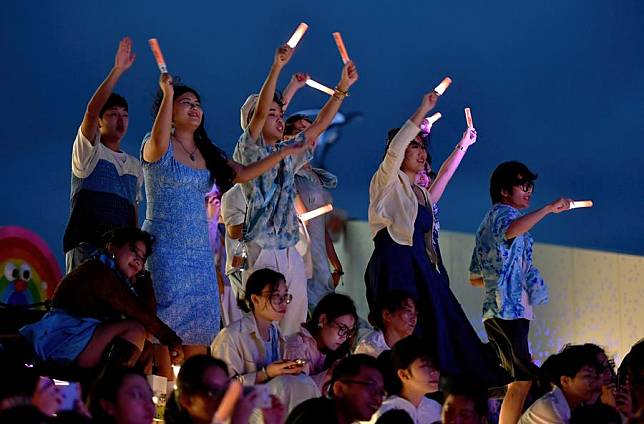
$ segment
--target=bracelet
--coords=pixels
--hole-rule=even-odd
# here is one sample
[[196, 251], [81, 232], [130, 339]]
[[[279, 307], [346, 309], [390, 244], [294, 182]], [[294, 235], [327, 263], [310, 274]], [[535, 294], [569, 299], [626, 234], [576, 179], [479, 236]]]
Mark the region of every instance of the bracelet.
[[459, 151], [465, 152], [467, 151], [467, 147], [463, 147], [461, 144], [457, 144], [455, 148], [456, 149], [461, 150]]
[[348, 93], [350, 92], [341, 90], [336, 86], [334, 90], [333, 98], [334, 97], [338, 99], [338, 100], [342, 100], [350, 94]]
[[267, 368], [265, 365], [264, 367], [262, 367], [260, 371], [265, 375], [266, 379], [266, 381], [270, 380], [271, 378], [268, 373]]

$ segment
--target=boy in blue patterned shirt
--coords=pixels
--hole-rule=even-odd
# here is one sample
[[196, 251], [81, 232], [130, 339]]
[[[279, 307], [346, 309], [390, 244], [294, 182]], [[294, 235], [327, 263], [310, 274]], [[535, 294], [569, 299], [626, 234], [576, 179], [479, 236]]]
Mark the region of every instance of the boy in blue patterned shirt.
[[538, 270], [532, 265], [533, 239], [528, 231], [550, 213], [558, 213], [570, 209], [570, 199], [561, 198], [531, 213], [524, 215], [519, 211], [528, 208], [537, 176], [520, 162], [512, 161], [500, 164], [491, 175], [490, 192], [493, 205], [484, 218], [477, 231], [475, 245], [469, 270], [471, 285], [485, 289], [483, 308], [484, 326], [490, 342], [495, 349], [503, 366], [515, 380], [509, 387], [501, 409], [500, 422], [517, 423], [526, 397], [538, 368], [532, 363], [528, 343], [529, 324], [533, 316], [532, 305], [548, 303], [547, 287]]

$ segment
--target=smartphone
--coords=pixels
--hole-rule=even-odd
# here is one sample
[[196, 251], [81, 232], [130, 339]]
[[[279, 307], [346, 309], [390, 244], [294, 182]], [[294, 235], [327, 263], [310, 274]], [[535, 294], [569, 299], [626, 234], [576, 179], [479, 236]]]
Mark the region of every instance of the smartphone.
[[61, 403], [59, 407], [59, 411], [70, 411], [74, 410], [76, 400], [80, 399], [80, 384], [76, 382], [71, 382], [60, 380], [53, 379], [57, 392], [61, 395], [62, 399]]
[[301, 366], [303, 366], [309, 361], [305, 359], [297, 359], [294, 361], [296, 365]]

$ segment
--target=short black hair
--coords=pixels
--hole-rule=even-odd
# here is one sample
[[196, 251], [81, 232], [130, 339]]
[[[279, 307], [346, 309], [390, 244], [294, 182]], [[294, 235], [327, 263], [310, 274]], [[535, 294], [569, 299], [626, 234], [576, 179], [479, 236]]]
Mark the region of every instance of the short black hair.
[[238, 306], [245, 312], [251, 312], [254, 307], [251, 298], [252, 294], [259, 295], [267, 286], [272, 293], [276, 288], [280, 282], [286, 282], [285, 276], [281, 273], [268, 268], [263, 268], [255, 271], [251, 274], [246, 283], [244, 296], [242, 299], [238, 299]]
[[382, 374], [377, 359], [371, 356], [364, 354], [353, 354], [355, 355], [350, 355], [342, 359], [333, 370], [331, 378], [328, 384], [328, 390], [331, 397], [333, 396], [333, 386], [336, 381], [357, 376], [360, 372], [360, 368], [363, 367], [371, 368], [376, 370]]
[[479, 381], [463, 377], [451, 379], [445, 388], [444, 392], [446, 400], [450, 395], [455, 396], [461, 396], [471, 400], [474, 404], [475, 410], [479, 417], [487, 417], [488, 413], [488, 400], [487, 391], [484, 385]]
[[510, 193], [518, 181], [516, 176], [521, 175], [521, 181], [526, 182], [532, 182], [538, 178], [538, 174], [531, 172], [525, 164], [517, 161], [509, 161], [499, 164], [493, 172], [490, 179], [490, 194], [493, 205], [502, 202], [502, 191], [504, 190]]
[[598, 371], [601, 367], [597, 358], [597, 352], [594, 346], [588, 345], [566, 345], [555, 357], [551, 366], [551, 375], [552, 381], [557, 387], [561, 387], [561, 376], [573, 377], [584, 367], [589, 366]]
[[431, 364], [432, 368], [438, 369], [434, 354], [427, 348], [425, 343], [417, 337], [412, 335], [404, 338], [395, 343], [391, 350], [391, 370], [392, 374], [385, 379], [387, 386], [387, 392], [390, 394], [400, 394], [403, 384], [398, 375], [398, 370], [408, 369], [415, 360], [420, 359], [427, 359]]
[[391, 409], [386, 412], [380, 416], [377, 420], [375, 424], [414, 424], [414, 421], [406, 411], [401, 409]]
[[108, 373], [104, 373], [96, 382], [91, 391], [89, 398], [89, 406], [92, 417], [98, 422], [111, 422], [112, 420], [101, 404], [101, 400], [106, 400], [115, 403], [118, 391], [123, 384], [125, 379], [129, 376], [133, 375], [146, 379], [146, 377], [140, 369], [134, 368], [121, 367], [112, 370]]
[[312, 124], [312, 119], [307, 116], [303, 114], [295, 114], [291, 116], [285, 121], [285, 125], [284, 134], [288, 136], [295, 135], [294, 131], [294, 127], [295, 123], [301, 120], [305, 120], [306, 121], [310, 124]]
[[[393, 128], [388, 131], [387, 136], [385, 148], [385, 155], [391, 143], [400, 130], [402, 128]], [[418, 133], [424, 141], [424, 145], [426, 150], [428, 150], [430, 143], [430, 134]], [[431, 158], [428, 158], [428, 162], [431, 163]], [[409, 141], [411, 143], [416, 137]]]
[[121, 107], [128, 111], [128, 103], [124, 97], [116, 93], [111, 93], [104, 105], [101, 108], [99, 112], [99, 118], [102, 118], [104, 113], [109, 109], [115, 107]]
[[382, 317], [382, 315], [385, 310], [393, 313], [403, 308], [405, 303], [409, 300], [412, 300], [416, 306], [417, 303], [413, 296], [407, 292], [401, 289], [395, 289], [384, 293], [378, 298], [375, 306], [372, 312], [370, 312], [368, 317], [371, 324], [380, 330], [384, 329], [384, 323]]
[[120, 247], [128, 243], [132, 245], [139, 241], [143, 242], [146, 247], [146, 257], [149, 257], [152, 253], [152, 247], [154, 243], [154, 236], [145, 231], [135, 227], [124, 227], [120, 228], [116, 228], [109, 231], [102, 236], [102, 244], [105, 249], [110, 244]]

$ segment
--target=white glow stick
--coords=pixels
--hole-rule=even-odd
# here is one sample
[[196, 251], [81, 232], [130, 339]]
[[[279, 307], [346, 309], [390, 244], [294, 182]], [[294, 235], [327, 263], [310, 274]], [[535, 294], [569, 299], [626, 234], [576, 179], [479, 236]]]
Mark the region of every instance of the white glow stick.
[[326, 86], [311, 79], [306, 79], [308, 80], [304, 83], [310, 87], [331, 95], [332, 95], [336, 92], [334, 90]]
[[243, 391], [243, 388], [239, 380], [233, 379], [230, 384], [220, 403], [218, 408], [213, 417], [212, 422], [213, 424], [217, 424], [225, 422], [232, 416], [235, 406]]
[[468, 128], [473, 128], [473, 121], [471, 111], [471, 110], [469, 107], [464, 109], [466, 121]]
[[450, 85], [452, 81], [450, 77], [445, 77], [441, 82], [434, 90], [439, 96], [443, 95], [446, 90]]
[[429, 127], [430, 126], [431, 126], [440, 119], [442, 118], [442, 114], [440, 112], [436, 112], [436, 113], [429, 117], [427, 117], [424, 119]]
[[330, 204], [328, 204], [321, 207], [308, 212], [302, 213], [304, 214], [299, 215], [300, 220], [303, 222], [310, 220], [319, 216], [327, 213], [333, 210], [333, 206]]
[[148, 40], [149, 45], [151, 49], [157, 63], [159, 69], [161, 73], [169, 73], [158, 42], [156, 38], [153, 38]]
[[350, 60], [345, 46], [341, 35], [339, 32], [335, 32], [331, 35], [333, 35], [335, 41], [343, 62], [345, 64], [349, 62]]
[[173, 374], [174, 374], [175, 380], [175, 382], [177, 378], [181, 367], [180, 365], [172, 365]]
[[308, 28], [308, 24], [301, 22], [287, 43], [288, 47], [295, 48], [301, 39]]
[[593, 201], [589, 200], [585, 200], [587, 201], [572, 201], [570, 204], [570, 209], [583, 208], [588, 208], [593, 207]]

